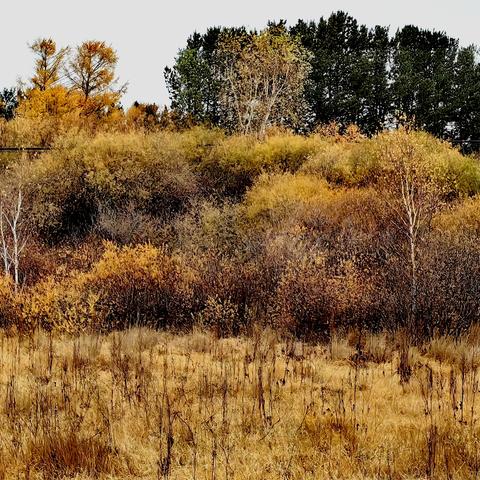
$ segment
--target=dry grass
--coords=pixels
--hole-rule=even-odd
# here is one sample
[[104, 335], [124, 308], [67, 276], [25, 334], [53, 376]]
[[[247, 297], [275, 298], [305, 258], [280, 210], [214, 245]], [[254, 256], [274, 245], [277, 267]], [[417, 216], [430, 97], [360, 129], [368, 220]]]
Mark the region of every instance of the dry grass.
[[0, 334], [1, 381], [0, 386], [0, 478], [53, 479], [141, 478], [202, 479], [256, 479], [475, 478], [480, 475], [479, 429], [480, 408], [477, 348], [470, 340], [464, 340], [456, 358], [453, 340], [441, 339], [403, 353], [412, 372], [408, 381], [400, 382], [398, 349], [389, 336], [371, 336], [361, 341], [335, 338], [331, 345], [317, 346], [291, 341], [281, 341], [271, 332], [263, 332], [252, 338], [218, 339], [201, 331], [182, 336], [142, 329], [135, 329], [106, 336], [57, 337], [38, 331], [31, 339]]

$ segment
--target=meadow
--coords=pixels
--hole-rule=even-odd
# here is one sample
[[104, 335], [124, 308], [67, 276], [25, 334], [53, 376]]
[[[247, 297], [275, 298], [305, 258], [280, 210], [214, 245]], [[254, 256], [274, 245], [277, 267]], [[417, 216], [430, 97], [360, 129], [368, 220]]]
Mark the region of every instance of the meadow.
[[[477, 478], [479, 474], [480, 409], [478, 328], [460, 341], [440, 337], [404, 351], [400, 335], [350, 335], [345, 339], [334, 338], [326, 345], [316, 345], [283, 338], [271, 330], [256, 331], [250, 337], [222, 338], [198, 330], [184, 335], [136, 328], [104, 335], [57, 336], [39, 331], [28, 338], [0, 336], [1, 381], [0, 386], [0, 470], [2, 478], [56, 479], [67, 478], [86, 479], [248, 479], [394, 479], [417, 478], [454, 479]], [[403, 352], [408, 362], [399, 360]]]

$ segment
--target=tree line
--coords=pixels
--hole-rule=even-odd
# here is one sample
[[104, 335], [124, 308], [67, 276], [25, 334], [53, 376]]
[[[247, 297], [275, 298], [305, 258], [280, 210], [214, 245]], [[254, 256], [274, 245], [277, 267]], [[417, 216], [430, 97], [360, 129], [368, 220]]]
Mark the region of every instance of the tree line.
[[[17, 87], [0, 90], [0, 131], [3, 141], [17, 144], [21, 137], [36, 145], [51, 145], [59, 133], [78, 127], [91, 130], [132, 129], [150, 130], [167, 128], [180, 129], [200, 124], [219, 127], [227, 131], [264, 137], [268, 128], [280, 126], [302, 133], [310, 133], [322, 126], [334, 123], [342, 134], [353, 124], [368, 136], [404, 124], [417, 127], [443, 139], [462, 144], [467, 152], [480, 143], [480, 104], [480, 65], [475, 45], [464, 47], [445, 33], [407, 25], [390, 37], [388, 27], [362, 25], [345, 12], [335, 12], [328, 18], [307, 22], [301, 20], [289, 27], [285, 21], [271, 22], [261, 32], [244, 28], [211, 27], [203, 34], [193, 33], [179, 52], [173, 65], [164, 69], [171, 105], [162, 110], [158, 105], [135, 102], [126, 112], [120, 102], [127, 85], [120, 84], [115, 72], [118, 60], [117, 52], [103, 41], [90, 40], [74, 48], [57, 46], [52, 38], [37, 39], [30, 47], [35, 61], [31, 79]], [[17, 118], [21, 125], [7, 127], [6, 123]]]
[[[377, 25], [371, 29], [343, 12], [337, 12], [316, 22], [299, 21], [289, 28], [285, 22], [270, 23], [264, 31], [258, 32], [240, 28], [211, 27], [204, 34], [194, 33], [187, 40], [186, 46], [178, 53], [173, 66], [165, 68], [165, 77], [171, 100], [171, 106], [185, 122], [204, 123], [242, 131], [252, 114], [251, 109], [258, 109], [256, 119], [265, 118], [266, 97], [275, 98], [275, 93], [271, 89], [286, 83], [285, 90], [279, 94], [287, 104], [271, 112], [268, 123], [293, 125], [298, 131], [312, 131], [320, 124], [335, 122], [343, 129], [355, 123], [364, 134], [372, 135], [386, 128], [408, 122], [441, 138], [457, 142], [480, 139], [480, 66], [475, 45], [461, 47], [458, 40], [444, 33], [409, 25], [397, 31], [393, 37], [389, 37], [389, 28]], [[236, 110], [227, 102], [243, 104], [242, 108]], [[232, 69], [236, 77], [232, 84]], [[237, 115], [237, 121], [232, 121], [232, 115]]]

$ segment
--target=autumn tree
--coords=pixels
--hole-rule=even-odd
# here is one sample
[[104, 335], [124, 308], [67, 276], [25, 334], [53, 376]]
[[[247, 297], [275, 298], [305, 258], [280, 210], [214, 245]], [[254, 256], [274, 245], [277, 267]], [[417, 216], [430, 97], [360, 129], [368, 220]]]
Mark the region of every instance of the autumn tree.
[[419, 286], [419, 256], [424, 238], [429, 229], [433, 215], [440, 206], [442, 194], [440, 182], [433, 176], [434, 168], [430, 159], [425, 158], [425, 151], [419, 143], [419, 137], [407, 128], [402, 128], [395, 133], [387, 134], [382, 153], [385, 160], [380, 186], [387, 205], [386, 212], [397, 234], [394, 244], [399, 246], [399, 250], [394, 253], [404, 260], [408, 266], [406, 276], [409, 287], [409, 305], [406, 326], [411, 334], [417, 333]]
[[126, 89], [126, 85], [119, 87], [117, 86], [118, 80], [115, 75], [115, 70], [118, 60], [117, 52], [103, 41], [87, 41], [77, 47], [74, 56], [69, 62], [65, 73], [72, 90], [80, 93], [83, 98], [83, 104], [85, 113], [99, 113], [115, 106]]
[[46, 146], [52, 144], [56, 136], [78, 118], [79, 106], [78, 95], [69, 91], [66, 86], [62, 84], [63, 68], [69, 51], [69, 47], [58, 49], [55, 41], [50, 38], [36, 40], [30, 47], [35, 57], [35, 65], [30, 87], [26, 87], [20, 96], [16, 113], [23, 125], [23, 129], [30, 134], [24, 136], [40, 146]]
[[33, 87], [43, 91], [57, 84], [61, 78], [63, 64], [69, 51], [68, 47], [57, 50], [56, 42], [50, 38], [38, 39], [29, 47], [34, 53], [36, 58], [35, 63], [35, 73], [31, 80]]
[[221, 82], [220, 100], [226, 122], [233, 130], [245, 134], [255, 134], [261, 137], [265, 135], [267, 127], [274, 125], [292, 125], [299, 124], [304, 111], [305, 102], [303, 96], [305, 82], [309, 71], [306, 50], [293, 38], [289, 35], [282, 24], [277, 26], [273, 25], [258, 34], [232, 35], [224, 35], [220, 42], [218, 52]]

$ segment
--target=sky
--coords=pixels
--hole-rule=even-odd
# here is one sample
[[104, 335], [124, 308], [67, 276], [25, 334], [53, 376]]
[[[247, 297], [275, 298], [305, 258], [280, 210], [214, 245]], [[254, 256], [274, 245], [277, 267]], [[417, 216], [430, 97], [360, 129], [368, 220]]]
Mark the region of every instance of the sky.
[[291, 25], [299, 19], [316, 20], [338, 10], [345, 10], [360, 22], [370, 26], [377, 24], [389, 26], [392, 34], [398, 28], [408, 24], [444, 31], [460, 40], [461, 45], [480, 44], [480, 0], [393, 0], [242, 0], [233, 2], [228, 0], [97, 0], [83, 0], [74, 2], [70, 0], [0, 0], [0, 88], [15, 86], [18, 78], [28, 81], [33, 69], [33, 57], [27, 46], [39, 37], [52, 37], [59, 46], [75, 46], [86, 40], [104, 40], [115, 48], [119, 57], [117, 72], [121, 83], [128, 82], [128, 91], [121, 102], [128, 108], [135, 100], [168, 105], [168, 95], [163, 77], [164, 67], [173, 63], [178, 50], [184, 46], [187, 38], [194, 31], [204, 32], [209, 26], [244, 26], [261, 29], [270, 20], [285, 19]]

